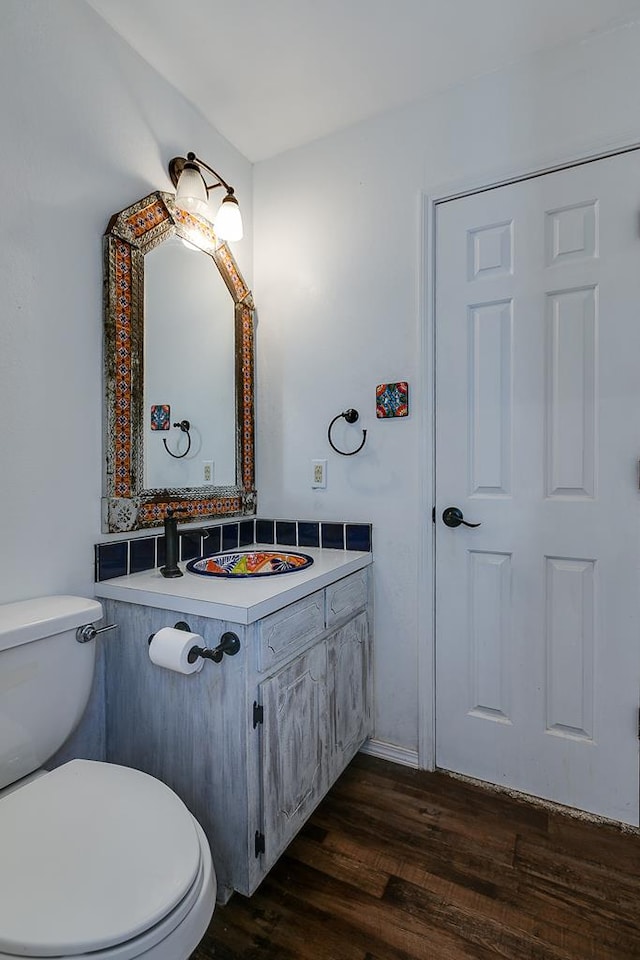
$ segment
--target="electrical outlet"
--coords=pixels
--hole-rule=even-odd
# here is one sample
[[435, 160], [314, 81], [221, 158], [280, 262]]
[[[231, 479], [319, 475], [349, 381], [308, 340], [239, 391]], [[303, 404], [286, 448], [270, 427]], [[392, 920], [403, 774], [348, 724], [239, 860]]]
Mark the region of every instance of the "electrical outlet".
[[312, 488], [326, 488], [327, 484], [327, 459], [317, 460], [312, 461]]
[[203, 461], [202, 463], [203, 471], [202, 475], [202, 479], [205, 484], [212, 484], [214, 480], [214, 461]]

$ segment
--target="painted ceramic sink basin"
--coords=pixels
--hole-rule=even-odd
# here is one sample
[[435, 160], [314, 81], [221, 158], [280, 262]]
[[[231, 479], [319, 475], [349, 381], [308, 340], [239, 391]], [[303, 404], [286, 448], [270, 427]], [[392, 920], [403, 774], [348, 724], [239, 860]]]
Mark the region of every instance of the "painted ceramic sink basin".
[[256, 550], [254, 551], [229, 551], [216, 554], [210, 557], [204, 557], [189, 561], [186, 569], [193, 574], [205, 576], [235, 578], [251, 578], [278, 575], [300, 571], [314, 563], [311, 557], [295, 552], [276, 550]]

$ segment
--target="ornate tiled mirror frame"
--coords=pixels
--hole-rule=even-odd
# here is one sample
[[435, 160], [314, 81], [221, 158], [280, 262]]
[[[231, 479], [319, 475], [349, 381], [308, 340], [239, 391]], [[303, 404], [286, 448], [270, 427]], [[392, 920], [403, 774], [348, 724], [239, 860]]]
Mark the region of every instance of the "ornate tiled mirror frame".
[[[163, 522], [167, 508], [181, 508], [183, 521], [255, 514], [256, 505], [254, 458], [254, 306], [252, 296], [226, 243], [219, 240], [208, 223], [175, 207], [173, 194], [154, 192], [116, 215], [109, 222], [104, 242], [105, 372], [104, 447], [106, 464], [103, 503], [103, 532], [122, 532], [156, 526]], [[236, 482], [235, 486], [155, 489], [144, 489], [143, 437], [144, 255], [173, 235], [185, 239], [211, 257], [225, 282], [235, 306], [236, 424]]]

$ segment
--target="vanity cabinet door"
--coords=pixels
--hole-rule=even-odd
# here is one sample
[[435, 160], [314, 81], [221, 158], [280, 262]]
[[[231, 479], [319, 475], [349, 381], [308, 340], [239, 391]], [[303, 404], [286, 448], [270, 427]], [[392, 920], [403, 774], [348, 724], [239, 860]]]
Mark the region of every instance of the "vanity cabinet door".
[[369, 674], [369, 663], [370, 657], [367, 613], [363, 613], [346, 624], [327, 639], [328, 653], [328, 685], [330, 728], [330, 781], [335, 780], [351, 760], [370, 733]]
[[261, 735], [261, 772], [265, 847], [262, 868], [266, 872], [298, 831], [328, 788], [327, 658], [326, 644], [321, 642], [293, 661], [259, 686], [260, 698], [264, 711]]

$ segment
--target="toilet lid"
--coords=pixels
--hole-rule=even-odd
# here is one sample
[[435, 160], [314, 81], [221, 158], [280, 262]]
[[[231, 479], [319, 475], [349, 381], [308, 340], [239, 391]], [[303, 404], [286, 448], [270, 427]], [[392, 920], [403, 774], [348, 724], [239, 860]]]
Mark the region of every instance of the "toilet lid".
[[200, 847], [193, 818], [177, 795], [161, 782], [137, 770], [99, 762], [74, 760], [0, 799], [0, 952], [43, 957], [85, 953], [109, 947], [141, 934], [168, 914], [186, 895], [196, 879], [200, 864]]

